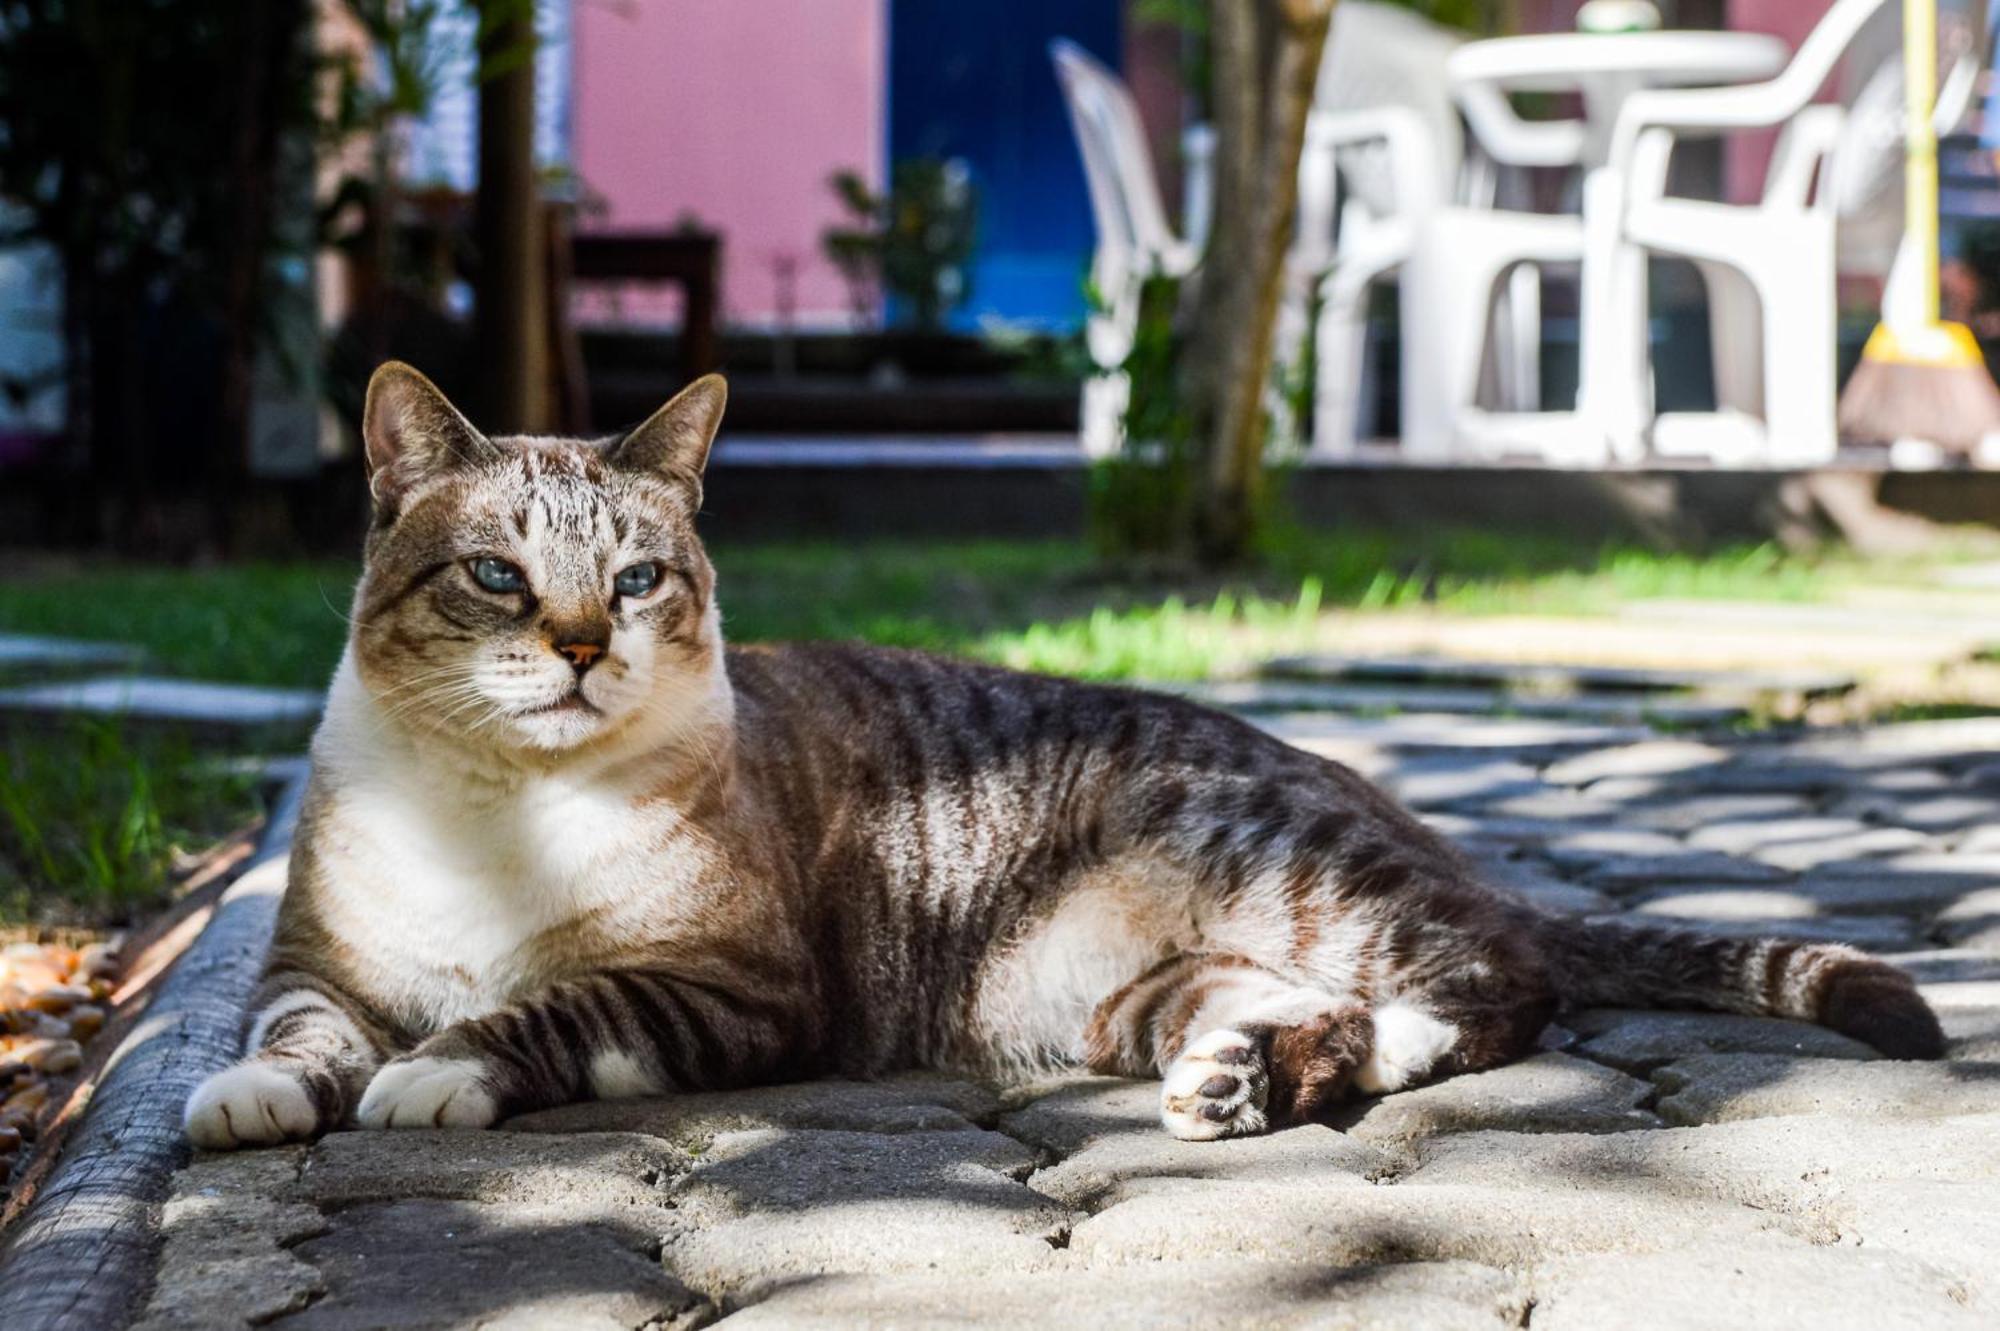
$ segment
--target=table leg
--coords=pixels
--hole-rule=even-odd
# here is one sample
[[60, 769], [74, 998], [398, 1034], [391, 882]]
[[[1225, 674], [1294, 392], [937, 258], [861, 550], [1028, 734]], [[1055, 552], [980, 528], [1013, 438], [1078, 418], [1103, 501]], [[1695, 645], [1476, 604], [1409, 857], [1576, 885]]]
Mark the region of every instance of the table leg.
[[1617, 171], [1599, 166], [1585, 177], [1583, 207], [1585, 238], [1582, 284], [1578, 412], [1583, 421], [1606, 439], [1613, 457], [1634, 463], [1644, 458], [1644, 430], [1649, 411], [1648, 352], [1646, 336], [1643, 253], [1620, 238], [1623, 183]]

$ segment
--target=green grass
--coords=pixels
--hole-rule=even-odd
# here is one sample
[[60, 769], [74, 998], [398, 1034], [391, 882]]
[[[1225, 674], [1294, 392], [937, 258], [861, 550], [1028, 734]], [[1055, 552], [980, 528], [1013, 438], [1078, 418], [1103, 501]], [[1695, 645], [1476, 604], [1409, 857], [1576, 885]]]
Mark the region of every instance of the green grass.
[[[1762, 545], [1691, 557], [1477, 532], [1429, 532], [1416, 537], [1375, 533], [1293, 534], [1273, 545], [1257, 572], [1222, 578], [1167, 570], [1108, 572], [1081, 542], [858, 542], [716, 547], [726, 634], [735, 641], [833, 637], [956, 652], [1023, 668], [1109, 679], [1190, 679], [1243, 668], [1261, 657], [1337, 644], [1341, 610], [1593, 615], [1645, 598], [1815, 601], [1860, 584], [1918, 584], [1941, 560], [1865, 564], [1851, 555], [1800, 556]], [[0, 763], [0, 920], [116, 919], [159, 897], [175, 854], [223, 836], [252, 812], [250, 787], [184, 746], [96, 725], [65, 734], [10, 736]], [[149, 668], [196, 678], [321, 688], [339, 656], [356, 565], [328, 562], [170, 570], [93, 563], [0, 579], [0, 630], [137, 643], [149, 654]]]
[[150, 667], [185, 676], [259, 684], [323, 687], [345, 638], [345, 616], [357, 568], [353, 564], [331, 563], [263, 564], [191, 569], [158, 569], [94, 564], [22, 580], [0, 579], [0, 631], [128, 642], [148, 650]]
[[[1865, 574], [1850, 556], [1793, 556], [1770, 546], [1744, 547], [1696, 557], [1473, 532], [1441, 532], [1416, 540], [1376, 533], [1294, 535], [1272, 549], [1258, 572], [1230, 577], [1105, 572], [1082, 542], [889, 542], [719, 546], [715, 549], [727, 633], [734, 641], [843, 638], [972, 654], [1020, 666], [1108, 678], [1190, 678], [1250, 652], [1297, 649], [1330, 610], [1422, 608], [1460, 613], [1607, 614], [1628, 600], [1646, 598], [1812, 600]], [[0, 630], [133, 642], [148, 650], [153, 667], [185, 676], [302, 687], [323, 686], [340, 652], [355, 566], [330, 562], [182, 570], [87, 566], [24, 580], [0, 580]]]
[[105, 722], [83, 722], [49, 734], [10, 734], [0, 758], [0, 923], [124, 923], [163, 899], [175, 858], [209, 845], [248, 822], [255, 810], [253, 779], [170, 736], [125, 734]]

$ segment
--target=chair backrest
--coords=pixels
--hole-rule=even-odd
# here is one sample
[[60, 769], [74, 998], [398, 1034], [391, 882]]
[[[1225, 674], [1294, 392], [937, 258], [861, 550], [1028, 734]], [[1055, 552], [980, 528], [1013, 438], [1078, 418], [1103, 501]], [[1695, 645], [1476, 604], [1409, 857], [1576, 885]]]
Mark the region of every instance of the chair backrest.
[[[1336, 8], [1316, 86], [1314, 110], [1333, 114], [1394, 106], [1408, 108], [1421, 121], [1433, 141], [1440, 196], [1449, 199], [1463, 153], [1462, 130], [1445, 71], [1447, 59], [1466, 39], [1407, 10], [1375, 0], [1344, 0]], [[1346, 187], [1377, 215], [1386, 215], [1399, 207], [1389, 151], [1378, 142], [1339, 149], [1336, 159]]]
[[[1904, 149], [1904, 73], [1899, 33], [1875, 33], [1874, 27], [1894, 28], [1898, 15], [1893, 8], [1882, 13], [1863, 39], [1856, 42], [1840, 97], [1848, 111], [1833, 159], [1828, 184], [1833, 210], [1847, 223], [1863, 223], [1878, 217], [1886, 228], [1900, 231]], [[1979, 35], [1961, 15], [1940, 15], [1938, 56], [1939, 78], [1932, 125], [1941, 137], [1956, 128], [1969, 110], [1980, 72]], [[1869, 34], [1879, 39], [1868, 44]]]
[[1125, 83], [1081, 47], [1065, 39], [1055, 39], [1049, 48], [1083, 161], [1094, 219], [1098, 230], [1101, 259], [1107, 251], [1128, 253], [1133, 262], [1150, 266], [1179, 245], [1168, 222], [1137, 107]]
[[1837, 0], [1801, 45], [1785, 69], [1772, 83], [1795, 92], [1797, 104], [1804, 105], [1826, 83], [1850, 48], [1891, 0]]

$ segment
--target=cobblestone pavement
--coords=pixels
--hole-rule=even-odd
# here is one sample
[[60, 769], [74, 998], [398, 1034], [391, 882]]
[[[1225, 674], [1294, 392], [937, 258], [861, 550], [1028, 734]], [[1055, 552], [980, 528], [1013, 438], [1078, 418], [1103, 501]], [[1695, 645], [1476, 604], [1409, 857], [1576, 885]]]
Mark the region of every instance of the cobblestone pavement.
[[579, 1106], [518, 1119], [500, 1133], [339, 1134], [311, 1147], [197, 1160], [176, 1177], [146, 1327], [436, 1327], [931, 1326], [1573, 1328], [2000, 1327], [2000, 722], [1938, 722], [1772, 741], [1707, 742], [1558, 722], [1415, 716], [1381, 720], [1277, 715], [1264, 724], [1373, 773], [1469, 848], [1499, 880], [1556, 910], [1630, 914], [1852, 942], [1915, 971], [1953, 1041], [1944, 1064], [1896, 1064], [1821, 1028], [1731, 1016], [1594, 1011], [1567, 1015], [1527, 1062], [1356, 1105], [1339, 1124], [1214, 1145], [1176, 1143], [1157, 1129], [1152, 1085], [1080, 1076], [1002, 1092], [933, 1077]]

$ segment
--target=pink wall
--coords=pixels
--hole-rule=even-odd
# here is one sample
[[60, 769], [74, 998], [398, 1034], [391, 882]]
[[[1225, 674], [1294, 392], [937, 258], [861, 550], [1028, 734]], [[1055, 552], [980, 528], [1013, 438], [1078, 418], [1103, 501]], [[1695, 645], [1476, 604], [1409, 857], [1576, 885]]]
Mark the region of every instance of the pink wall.
[[843, 318], [849, 307], [846, 285], [820, 254], [819, 234], [842, 214], [825, 182], [833, 171], [852, 167], [879, 185], [885, 132], [886, 0], [584, 0], [574, 6], [575, 92], [573, 134], [576, 165], [587, 187], [608, 202], [608, 215], [586, 225], [608, 228], [669, 227], [689, 213], [724, 234], [723, 310], [725, 321], [770, 320], [779, 309], [774, 260], [789, 256], [797, 261], [796, 307], [802, 323]]
[[[1727, 26], [1732, 30], [1767, 33], [1780, 37], [1794, 51], [1831, 6], [1832, 0], [1729, 0]], [[1761, 197], [1767, 167], [1776, 139], [1776, 130], [1733, 134], [1727, 143], [1726, 174], [1730, 199], [1745, 203]]]

